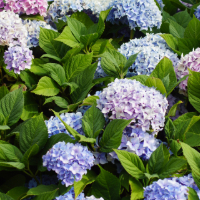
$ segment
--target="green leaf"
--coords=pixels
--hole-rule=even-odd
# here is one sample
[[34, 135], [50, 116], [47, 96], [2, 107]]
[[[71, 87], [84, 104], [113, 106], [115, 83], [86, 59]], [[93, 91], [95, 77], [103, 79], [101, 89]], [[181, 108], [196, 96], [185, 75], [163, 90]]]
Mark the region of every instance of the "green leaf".
[[181, 53], [178, 49], [178, 43], [177, 39], [170, 34], [162, 34], [161, 36], [166, 42], [171, 49], [180, 56], [181, 56]]
[[154, 174], [144, 173], [145, 175], [148, 179], [149, 180], [150, 180], [154, 178], [159, 178], [158, 174]]
[[29, 165], [29, 161], [30, 157], [36, 155], [39, 151], [39, 146], [36, 144], [35, 144], [31, 146], [25, 153], [22, 159], [22, 161], [25, 165], [27, 168]]
[[148, 162], [148, 167], [150, 174], [154, 174], [158, 173], [158, 171], [162, 168], [164, 161], [164, 157], [163, 144], [161, 144], [151, 155], [151, 156]]
[[124, 187], [129, 193], [129, 182], [130, 176], [124, 169], [120, 174], [119, 178], [120, 180], [121, 186]]
[[170, 144], [170, 148], [172, 152], [173, 152], [176, 157], [177, 155], [177, 154], [181, 147], [180, 143], [179, 143], [175, 140], [171, 140]]
[[183, 166], [187, 164], [186, 160], [181, 158], [171, 157], [168, 162], [167, 162], [165, 166], [163, 166], [163, 167], [159, 173], [158, 173], [160, 178], [162, 179], [167, 177], [174, 173], [178, 173], [176, 172], [181, 169]]
[[24, 152], [26, 152], [32, 145], [36, 144], [42, 149], [46, 142], [48, 138], [48, 132], [43, 118], [43, 114], [41, 113], [40, 115], [34, 118], [32, 118], [22, 123], [11, 132], [18, 132], [20, 133], [19, 138], [19, 143], [20, 149]]
[[51, 58], [59, 62], [61, 61], [61, 58], [58, 57], [51, 54], [44, 54], [40, 57], [43, 58], [44, 57]]
[[142, 161], [137, 155], [126, 151], [120, 150], [118, 150], [114, 149], [121, 163], [124, 168], [129, 174], [135, 178], [140, 179], [141, 179], [145, 178], [144, 171], [145, 173], [145, 168]]
[[124, 73], [127, 69], [128, 70], [129, 67], [132, 66], [132, 65], [135, 61], [137, 57], [138, 53], [137, 54], [131, 55], [127, 61], [124, 67], [123, 71]]
[[167, 93], [165, 88], [161, 80], [157, 78], [151, 77], [150, 77], [146, 80], [145, 84], [146, 86], [151, 87], [155, 87], [155, 89], [160, 91], [162, 94], [166, 95]]
[[76, 12], [72, 14], [71, 17], [72, 18], [76, 19], [82, 23], [87, 27], [85, 28], [88, 28], [93, 25], [94, 25], [94, 23], [86, 13], [82, 12]]
[[[112, 121], [107, 125], [102, 137], [99, 144], [100, 146], [100, 151], [105, 152], [111, 152], [113, 148], [118, 148], [121, 143], [122, 135], [123, 131], [128, 124], [132, 121], [132, 119], [128, 120], [122, 119], [115, 119]], [[116, 114], [117, 116], [117, 113]]]
[[49, 96], [54, 96], [58, 94], [60, 90], [59, 87], [51, 78], [45, 76], [40, 79], [36, 89], [32, 91], [34, 93], [38, 95]]
[[[146, 75], [138, 75], [136, 76], [131, 77], [128, 79], [135, 80], [136, 80], [143, 84], [145, 84], [146, 80], [150, 77]], [[153, 72], [152, 71], [152, 73], [153, 73]]]
[[36, 58], [32, 60], [32, 63], [30, 71], [35, 74], [39, 76], [43, 76], [47, 75], [46, 69], [45, 71], [41, 66], [40, 68], [40, 64], [43, 64], [48, 63], [49, 60], [45, 58], [41, 58], [41, 59]]
[[199, 146], [200, 146], [200, 134], [198, 134], [191, 132], [187, 132], [185, 136], [185, 138], [184, 142], [192, 147]]
[[32, 87], [37, 84], [39, 79], [38, 76], [37, 76], [33, 73], [30, 72], [30, 70], [24, 70], [20, 72], [20, 77], [25, 83], [28, 88], [30, 89], [34, 88]]
[[18, 186], [20, 187], [16, 187], [8, 191], [6, 194], [7, 195], [11, 197], [15, 200], [19, 200], [26, 195], [26, 194], [28, 190], [28, 188], [23, 186]]
[[44, 64], [40, 66], [46, 70], [44, 71], [47, 71], [50, 77], [56, 81], [60, 86], [64, 83], [66, 78], [65, 76], [65, 72], [62, 66], [58, 64], [54, 63], [46, 63], [48, 64]]
[[7, 93], [8, 95], [9, 91], [5, 85], [4, 84], [1, 88], [0, 86], [0, 101]]
[[17, 76], [12, 69], [10, 72], [7, 68], [6, 70], [6, 65], [3, 65], [3, 68], [5, 72], [7, 75], [12, 77], [16, 79], [17, 79]]
[[161, 79], [164, 85], [165, 85], [163, 80], [165, 80], [163, 79], [169, 75], [169, 83], [168, 87], [165, 87], [167, 92], [168, 92], [173, 88], [174, 84], [176, 84], [177, 81], [176, 76], [173, 65], [171, 60], [166, 57], [164, 57], [157, 65], [156, 67], [150, 75], [149, 77], [153, 77]]
[[76, 55], [69, 59], [67, 63], [64, 66], [64, 68], [67, 80], [69, 82], [75, 77], [89, 66], [91, 65], [93, 54], [91, 53], [87, 54], [82, 54]]
[[190, 52], [194, 49], [198, 48], [200, 45], [200, 41], [199, 39], [191, 38], [178, 38], [178, 48], [180, 52], [184, 54], [184, 55], [189, 53]]
[[188, 200], [199, 200], [199, 198], [196, 191], [192, 188], [191, 187], [187, 187], [189, 188], [188, 196]]
[[76, 47], [80, 46], [80, 44], [73, 35], [69, 27], [70, 26], [66, 26], [63, 31], [55, 40], [55, 41], [59, 41], [62, 42], [67, 45], [73, 48]]
[[95, 180], [97, 176], [93, 171], [90, 171], [88, 170], [86, 175], [83, 175], [82, 179], [81, 180], [77, 182], [75, 180], [74, 185], [75, 199], [79, 196], [79, 195], [84, 189], [87, 185], [93, 183]]
[[198, 187], [200, 187], [200, 162], [199, 164], [200, 157], [200, 153], [188, 145], [182, 142], [181, 141], [181, 145], [183, 150], [183, 154], [187, 160], [187, 161], [191, 168], [192, 169], [192, 173], [194, 180]]
[[95, 138], [99, 135], [94, 134], [98, 131], [102, 129], [103, 129], [105, 122], [104, 116], [99, 109], [95, 107], [95, 105], [92, 106], [92, 107], [87, 110], [82, 119], [82, 125], [84, 132], [86, 136], [91, 138]]
[[80, 41], [84, 46], [85, 47], [91, 47], [98, 39], [98, 33], [93, 33], [89, 34], [80, 36]]
[[73, 18], [65, 17], [67, 18], [67, 22], [70, 29], [73, 34], [78, 41], [80, 42], [80, 38], [82, 35], [86, 35], [87, 33], [87, 29], [85, 25], [79, 21]]
[[132, 177], [130, 177], [129, 182], [131, 190], [131, 199], [129, 200], [136, 200], [144, 198], [143, 196], [143, 192], [144, 192], [143, 186], [140, 182], [140, 181]]
[[69, 86], [70, 88], [70, 94], [74, 91], [79, 87], [76, 83], [72, 82], [68, 83], [69, 82], [66, 82], [62, 84], [62, 88], [63, 87]]
[[15, 200], [13, 198], [5, 194], [0, 192], [0, 200]]
[[107, 200], [120, 200], [119, 192], [120, 188], [120, 182], [118, 178], [109, 172], [105, 170], [101, 167], [99, 166], [101, 171], [99, 175], [96, 179], [92, 186], [92, 191], [95, 195], [96, 198], [101, 198], [101, 197]]
[[84, 99], [82, 104], [81, 105], [81, 106], [88, 105], [95, 105], [96, 107], [97, 103], [97, 99], [99, 99], [99, 97], [97, 96], [90, 96]]
[[94, 77], [94, 73], [95, 73], [97, 67], [97, 63], [92, 63], [94, 64], [90, 65], [85, 69], [81, 72], [75, 77], [71, 80], [79, 86], [76, 90], [72, 92], [71, 97], [74, 103], [81, 101], [86, 97], [88, 93], [94, 85], [92, 82]]
[[183, 2], [191, 4], [195, 4], [200, 1], [197, 0], [183, 0]]
[[11, 128], [9, 126], [5, 125], [0, 125], [0, 130], [4, 130], [2, 131], [6, 130], [9, 130]]
[[73, 135], [76, 140], [79, 140], [79, 142], [84, 141], [82, 142], [87, 142], [92, 143], [96, 142], [96, 139], [90, 138], [86, 138], [85, 136], [81, 135], [75, 130], [72, 128], [61, 119], [60, 115], [56, 112], [52, 110], [55, 115], [56, 116], [57, 116], [64, 125], [67, 131], [72, 135]]
[[69, 49], [66, 45], [58, 41], [54, 40], [56, 38], [59, 36], [59, 33], [52, 30], [42, 28], [41, 26], [40, 28], [39, 45], [47, 54], [50, 54], [60, 58], [62, 58], [66, 53]]
[[19, 120], [23, 110], [24, 103], [24, 99], [21, 87], [20, 89], [14, 91], [9, 93], [3, 97], [0, 101], [0, 113], [2, 113], [4, 118], [7, 119], [7, 124], [5, 125], [11, 126], [17, 122]]
[[176, 130], [176, 128], [171, 119], [168, 117], [166, 123], [164, 130], [165, 130], [166, 137], [169, 139], [174, 138]]
[[29, 16], [25, 15], [21, 15], [20, 17], [24, 20], [27, 20], [25, 19], [30, 20], [34, 20], [41, 21], [45, 21], [43, 16], [42, 16], [38, 14], [39, 15], [27, 15]]
[[192, 18], [187, 11], [187, 9], [184, 11], [176, 13], [173, 17], [175, 18], [176, 22], [184, 28], [186, 28], [188, 24], [192, 19]]
[[58, 96], [53, 96], [55, 97], [50, 97], [46, 99], [43, 105], [44, 105], [53, 101], [55, 101], [55, 104], [62, 108], [68, 108], [68, 104], [69, 105], [67, 101], [63, 98]]
[[169, 111], [167, 116], [169, 117], [177, 115], [176, 114], [177, 108], [179, 104], [184, 103], [181, 101], [179, 101], [171, 107]]
[[188, 91], [189, 101], [198, 112], [200, 112], [200, 73], [198, 72], [196, 72], [189, 70], [190, 75], [188, 81]]
[[179, 38], [183, 38], [184, 36], [185, 29], [180, 25], [174, 21], [170, 19], [167, 20], [170, 22], [169, 25], [169, 30], [170, 34], [171, 34], [175, 37]]
[[184, 37], [186, 38], [190, 38], [199, 39], [200, 35], [200, 22], [194, 15], [193, 18], [189, 23], [185, 30], [185, 32]]
[[24, 121], [38, 114], [38, 105], [35, 100], [33, 96], [30, 92], [24, 92], [24, 106], [23, 111], [21, 117], [22, 120]]

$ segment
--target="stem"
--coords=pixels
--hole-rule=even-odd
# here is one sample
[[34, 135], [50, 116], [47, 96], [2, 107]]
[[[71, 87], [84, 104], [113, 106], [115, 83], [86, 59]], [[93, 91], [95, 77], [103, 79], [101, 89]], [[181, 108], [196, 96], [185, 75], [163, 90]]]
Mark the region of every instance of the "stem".
[[134, 30], [131, 30], [130, 35], [130, 39], [133, 39], [135, 32]]

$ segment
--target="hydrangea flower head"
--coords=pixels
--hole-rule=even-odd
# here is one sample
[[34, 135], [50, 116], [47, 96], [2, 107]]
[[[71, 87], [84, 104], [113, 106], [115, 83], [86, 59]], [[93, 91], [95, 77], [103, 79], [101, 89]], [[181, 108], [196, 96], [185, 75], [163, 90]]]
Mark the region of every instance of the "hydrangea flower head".
[[[61, 195], [55, 198], [55, 200], [74, 200], [75, 199], [75, 195], [74, 188], [73, 186], [68, 192], [63, 195]], [[84, 195], [84, 193], [80, 193], [78, 197], [77, 196], [76, 200], [85, 200]]]
[[125, 79], [115, 79], [115, 81], [109, 84], [107, 88], [104, 88], [101, 94], [99, 99], [97, 101], [97, 107], [99, 108], [106, 118], [113, 119], [133, 119], [130, 126], [134, 128], [140, 128], [144, 131], [148, 131], [148, 130], [152, 129], [157, 132], [163, 129], [164, 125], [166, 109], [167, 109], [168, 105], [167, 99], [158, 91], [153, 88], [150, 88], [141, 84], [141, 83], [135, 80]]
[[23, 13], [27, 15], [33, 15], [40, 14], [42, 16], [46, 16], [47, 9], [48, 5], [47, 0], [22, 0], [5, 0], [5, 4], [6, 4], [5, 8], [6, 10], [10, 10], [14, 12], [19, 14]]
[[[62, 113], [60, 116], [63, 121], [68, 124], [68, 125], [79, 133], [83, 135], [84, 134], [82, 128], [82, 120], [81, 122], [82, 117], [83, 117], [81, 112], [76, 112], [78, 113]], [[51, 116], [50, 119], [45, 121], [46, 127], [47, 125], [49, 137], [51, 137], [53, 135], [60, 133], [65, 133], [72, 137], [73, 139], [73, 137], [66, 129], [64, 125], [60, 120], [58, 117]]]
[[161, 180], [161, 179], [146, 187], [144, 191], [144, 199], [147, 200], [168, 200], [187, 200], [188, 192], [189, 189], [187, 187], [180, 184], [174, 180], [168, 179]]
[[52, 170], [56, 172], [57, 174], [58, 179], [62, 181], [62, 184], [66, 186], [67, 187], [77, 181], [81, 180], [83, 175], [87, 173], [87, 170], [91, 168], [94, 164], [94, 158], [92, 153], [84, 146], [78, 143], [76, 144], [61, 142], [57, 142], [43, 157], [43, 166], [47, 167], [48, 171]]
[[54, 29], [50, 26], [50, 25], [43, 21], [31, 20], [24, 20], [23, 23], [26, 28], [28, 32], [27, 41], [27, 45], [29, 48], [38, 46], [39, 45], [39, 41], [40, 27], [47, 29], [56, 30]]
[[6, 69], [13, 70], [14, 70], [14, 73], [20, 74], [20, 72], [21, 70], [30, 69], [31, 67], [33, 57], [32, 52], [29, 48], [25, 47], [17, 46], [13, 46], [15, 47], [9, 47], [7, 51], [4, 52], [4, 61], [6, 65], [7, 63]]
[[86, 197], [85, 200], [105, 200], [102, 198], [97, 198], [93, 196], [89, 196], [91, 197]]
[[1, 34], [0, 41], [0, 45], [3, 46], [7, 45], [8, 46], [12, 46], [19, 45], [25, 47], [27, 43], [27, 31], [25, 27], [22, 23], [22, 20], [18, 17], [20, 16], [14, 13], [14, 12], [2, 10], [4, 11], [0, 12], [0, 36]]
[[161, 11], [159, 9], [154, 1], [155, 0], [121, 0], [123, 1], [116, 0], [113, 6], [114, 11], [113, 11], [109, 14], [108, 18], [110, 21], [115, 23], [116, 19], [120, 19], [124, 17], [125, 16], [131, 29], [135, 29], [136, 27], [140, 27], [140, 30], [148, 30], [148, 27], [150, 30], [154, 27], [160, 28], [162, 21]]
[[200, 191], [197, 186], [191, 174], [181, 177], [168, 178], [161, 180], [161, 179], [146, 187], [144, 193], [144, 199], [147, 200], [153, 200], [157, 199], [162, 200], [188, 200], [188, 195], [189, 187], [193, 188], [197, 193], [197, 194], [200, 199]]
[[[186, 75], [190, 74], [189, 73], [188, 69], [192, 70], [193, 71], [200, 72], [200, 48], [197, 48], [188, 54], [184, 56], [182, 54], [179, 64], [176, 66], [175, 71], [178, 79], [180, 79]], [[187, 79], [183, 81], [179, 84], [180, 92], [182, 92], [184, 94], [188, 93], [187, 92], [187, 85], [188, 77]]]
[[[131, 152], [137, 155], [143, 160], [148, 160], [153, 152], [154, 151], [160, 146], [161, 142], [161, 141], [157, 139], [152, 135], [151, 135], [148, 133], [141, 130], [143, 129], [137, 129], [139, 128], [134, 129], [130, 127], [126, 127], [123, 133], [121, 144], [118, 148], [118, 150], [124, 150], [130, 152]], [[108, 157], [109, 161], [113, 162], [113, 159], [118, 159], [117, 155], [115, 152], [111, 152]]]
[[118, 51], [124, 55], [128, 60], [131, 55], [138, 53], [139, 53], [135, 61], [131, 67], [129, 67], [128, 72], [126, 76], [129, 77], [142, 74], [146, 75], [150, 75], [151, 73], [155, 68], [159, 62], [159, 61], [165, 57], [169, 58], [173, 63], [174, 67], [175, 66], [179, 63], [178, 55], [171, 51], [164, 39], [159, 35], [157, 34], [146, 34], [148, 35], [143, 38], [139, 39], [133, 39], [131, 40], [127, 43], [122, 44]]

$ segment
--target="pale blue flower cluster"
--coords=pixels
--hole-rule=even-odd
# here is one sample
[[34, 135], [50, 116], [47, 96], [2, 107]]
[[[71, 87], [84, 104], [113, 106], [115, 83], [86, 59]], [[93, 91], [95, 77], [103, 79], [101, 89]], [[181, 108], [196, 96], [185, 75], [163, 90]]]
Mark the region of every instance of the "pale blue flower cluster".
[[50, 26], [50, 25], [43, 21], [31, 20], [24, 20], [23, 23], [26, 28], [28, 32], [27, 41], [27, 45], [29, 48], [38, 46], [39, 45], [39, 41], [40, 27], [47, 29], [50, 29], [55, 31], [57, 31]]
[[[75, 199], [75, 195], [74, 188], [73, 186], [68, 192], [63, 195], [61, 195], [55, 198], [55, 200], [74, 200]], [[84, 193], [80, 193], [78, 197], [77, 196], [76, 200], [85, 200], [84, 195]]]
[[6, 65], [6, 69], [9, 69], [9, 71], [14, 70], [14, 73], [20, 74], [20, 72], [21, 70], [30, 69], [31, 67], [33, 57], [32, 52], [29, 48], [20, 46], [12, 46], [14, 47], [9, 47], [7, 51], [4, 52], [4, 62], [7, 66]]
[[[55, 200], [73, 200], [75, 199], [75, 195], [74, 188], [73, 186], [67, 193], [58, 197], [57, 196]], [[77, 196], [76, 200], [105, 200], [102, 198], [98, 198], [98, 199], [93, 196], [88, 197], [84, 197], [84, 193], [80, 193], [78, 197]]]
[[115, 2], [113, 6], [114, 11], [111, 12], [109, 17], [108, 18], [110, 21], [115, 23], [115, 19], [120, 19], [126, 16], [129, 26], [131, 29], [135, 29], [136, 27], [140, 27], [140, 30], [146, 30], [150, 29], [150, 30], [154, 27], [160, 28], [160, 27], [162, 23], [162, 17], [161, 12], [157, 6], [154, 0], [126, 0], [118, 1], [120, 0], [115, 0]]
[[193, 178], [191, 174], [189, 174], [189, 175], [178, 178], [168, 178], [161, 180], [161, 179], [146, 187], [144, 193], [144, 199], [147, 200], [188, 200], [188, 191], [189, 191], [188, 187], [192, 187], [197, 193], [200, 198], [200, 191], [195, 183]]
[[67, 187], [77, 181], [81, 180], [83, 175], [87, 173], [87, 170], [91, 168], [94, 164], [94, 158], [92, 153], [88, 150], [86, 146], [83, 146], [79, 143], [75, 144], [62, 142], [58, 142], [42, 157], [43, 159], [43, 165], [45, 168], [46, 166], [49, 171], [52, 170], [56, 172], [57, 174], [58, 179], [62, 181], [61, 183]]
[[97, 102], [97, 106], [101, 111], [104, 114], [105, 118], [114, 119], [133, 119], [129, 126], [136, 128], [140, 128], [144, 131], [148, 131], [152, 129], [157, 132], [163, 129], [165, 120], [165, 114], [168, 106], [168, 102], [166, 98], [158, 91], [152, 87], [152, 88], [142, 85], [139, 81], [128, 79], [115, 79], [115, 81], [109, 84], [107, 88], [104, 88]]
[[[130, 127], [126, 127], [124, 131], [123, 130], [123, 134], [120, 146], [117, 148], [120, 150], [124, 150], [130, 152], [131, 152], [137, 155], [143, 160], [148, 160], [153, 152], [154, 151], [160, 146], [161, 142], [161, 141], [157, 139], [152, 135], [148, 134], [150, 133], [145, 132], [140, 129], [134, 129]], [[108, 160], [112, 162], [114, 162], [114, 159], [118, 159], [117, 154], [114, 152], [112, 152], [108, 154]]]
[[[84, 134], [82, 128], [82, 120], [81, 122], [82, 117], [83, 117], [81, 112], [76, 112], [78, 113], [62, 113], [60, 116], [63, 121], [68, 124], [68, 125], [79, 133], [83, 135]], [[64, 125], [60, 120], [58, 117], [56, 117], [52, 116], [50, 119], [45, 121], [46, 127], [47, 125], [49, 137], [51, 137], [53, 135], [60, 133], [65, 133], [69, 135], [73, 138], [74, 138], [66, 129]]]
[[161, 9], [162, 11], [164, 7], [165, 6], [162, 0], [156, 0], [158, 3]]
[[131, 40], [127, 43], [122, 44], [118, 51], [124, 55], [128, 60], [131, 55], [138, 53], [139, 53], [135, 61], [131, 67], [129, 67], [128, 72], [126, 76], [129, 77], [142, 74], [146, 75], [150, 75], [151, 73], [162, 58], [166, 57], [170, 59], [173, 63], [174, 67], [178, 65], [179, 59], [177, 54], [170, 50], [170, 49], [164, 39], [158, 34], [147, 34], [144, 38]]

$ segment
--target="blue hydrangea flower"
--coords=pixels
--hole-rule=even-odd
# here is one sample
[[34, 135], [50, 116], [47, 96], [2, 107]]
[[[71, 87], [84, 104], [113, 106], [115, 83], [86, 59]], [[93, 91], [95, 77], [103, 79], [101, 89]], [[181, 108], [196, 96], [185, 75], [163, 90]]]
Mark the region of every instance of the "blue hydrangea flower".
[[[153, 152], [154, 151], [160, 146], [161, 142], [161, 141], [157, 139], [152, 135], [143, 131], [141, 130], [143, 129], [134, 129], [130, 127], [126, 127], [124, 131], [123, 130], [123, 134], [120, 146], [117, 148], [120, 150], [124, 150], [130, 152], [131, 152], [137, 155], [143, 160], [148, 160]], [[111, 152], [108, 156], [108, 160], [114, 163], [114, 159], [118, 159], [117, 155], [115, 152]]]
[[91, 168], [94, 164], [94, 158], [92, 153], [84, 146], [78, 143], [77, 144], [73, 144], [69, 143], [65, 144], [65, 142], [59, 142], [53, 146], [43, 157], [43, 166], [47, 167], [48, 171], [52, 170], [56, 172], [57, 174], [58, 179], [62, 181], [62, 184], [66, 186], [67, 187], [77, 181], [81, 180], [83, 175], [87, 173], [87, 170]]
[[126, 0], [118, 1], [120, 0], [115, 0], [115, 2], [113, 5], [114, 12], [113, 10], [109, 15], [108, 20], [115, 23], [115, 19], [120, 19], [124, 17], [126, 17], [130, 28], [135, 29], [136, 27], [140, 27], [140, 30], [146, 30], [150, 29], [150, 30], [154, 27], [160, 28], [162, 21], [162, 17], [161, 12], [154, 1], [155, 0]]
[[158, 3], [161, 9], [162, 11], [164, 7], [165, 6], [162, 0], [156, 0]]
[[189, 191], [188, 187], [192, 187], [197, 193], [200, 199], [200, 191], [195, 183], [193, 178], [191, 174], [189, 174], [189, 175], [181, 177], [168, 178], [161, 180], [161, 179], [146, 187], [144, 193], [144, 199], [147, 200], [188, 200], [188, 191]]
[[27, 69], [30, 69], [31, 67], [33, 57], [32, 52], [29, 48], [25, 47], [17, 46], [12, 46], [14, 47], [9, 47], [7, 51], [4, 52], [4, 61], [7, 66], [6, 65], [6, 69], [9, 69], [9, 71], [14, 70], [14, 73], [20, 74], [20, 71]]
[[[63, 121], [68, 124], [68, 125], [79, 133], [83, 135], [84, 134], [82, 128], [82, 123], [81, 118], [82, 120], [82, 116], [81, 112], [76, 112], [78, 113], [62, 113], [60, 116]], [[60, 133], [65, 133], [74, 138], [66, 129], [64, 125], [59, 119], [60, 118], [56, 117], [52, 116], [50, 119], [45, 121], [46, 127], [47, 125], [49, 137], [51, 137], [53, 135]]]
[[[61, 195], [55, 198], [55, 200], [74, 200], [75, 199], [75, 195], [74, 188], [73, 186], [68, 192], [63, 195]], [[76, 200], [85, 200], [84, 195], [84, 193], [80, 193], [78, 197], [77, 196]]]
[[43, 21], [31, 20], [24, 20], [23, 23], [26, 28], [28, 32], [27, 41], [27, 45], [29, 48], [38, 46], [39, 45], [39, 41], [40, 27], [47, 29], [50, 29], [55, 31], [57, 31], [50, 26], [50, 25]]
[[86, 197], [85, 200], [105, 200], [101, 197], [102, 198], [97, 198], [93, 196], [89, 196], [91, 197]]
[[115, 79], [115, 81], [109, 84], [107, 88], [104, 88], [97, 101], [97, 106], [101, 111], [104, 115], [105, 118], [109, 118], [110, 120], [117, 119], [133, 119], [129, 126], [136, 128], [140, 128], [144, 131], [148, 131], [152, 129], [156, 132], [163, 130], [165, 119], [165, 114], [168, 106], [168, 102], [166, 98], [158, 91], [154, 87], [150, 88], [141, 84], [139, 81], [128, 79]]

